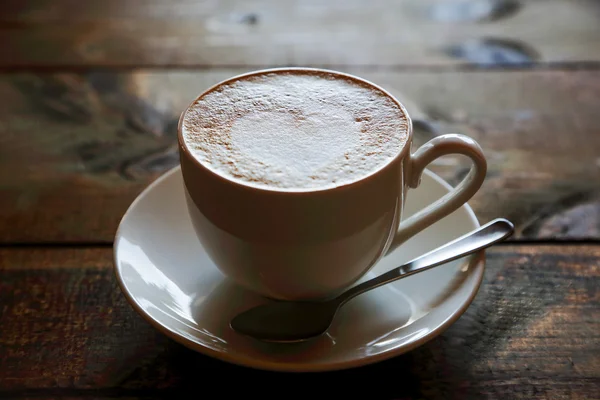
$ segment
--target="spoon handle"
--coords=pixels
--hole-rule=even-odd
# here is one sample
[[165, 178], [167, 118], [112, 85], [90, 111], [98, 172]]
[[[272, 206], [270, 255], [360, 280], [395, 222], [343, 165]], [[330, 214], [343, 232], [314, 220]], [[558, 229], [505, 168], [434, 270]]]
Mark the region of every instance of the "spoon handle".
[[435, 267], [465, 256], [487, 247], [512, 235], [514, 227], [510, 221], [500, 218], [492, 221], [469, 233], [413, 260], [399, 267], [393, 269], [377, 277], [362, 283], [350, 289], [338, 297], [337, 299], [341, 305], [356, 296], [367, 291], [397, 280]]

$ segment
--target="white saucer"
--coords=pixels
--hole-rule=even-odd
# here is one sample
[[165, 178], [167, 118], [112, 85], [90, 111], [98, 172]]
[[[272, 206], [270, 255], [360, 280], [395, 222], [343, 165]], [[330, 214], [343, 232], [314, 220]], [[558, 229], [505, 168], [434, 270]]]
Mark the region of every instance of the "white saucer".
[[[441, 333], [461, 315], [472, 301], [480, 285], [484, 269], [484, 252], [477, 254], [381, 287], [357, 297], [341, 308], [328, 334], [309, 342], [294, 344], [267, 344], [239, 335], [229, 327], [229, 321], [236, 313], [265, 301], [259, 297], [235, 286], [221, 274], [207, 256], [195, 234], [187, 214], [181, 172], [178, 166], [156, 180], [134, 201], [122, 219], [115, 239], [114, 252], [117, 278], [126, 297], [137, 311], [155, 327], [173, 339], [194, 350], [231, 363], [262, 369], [285, 371], [320, 371], [349, 368], [364, 365], [399, 355], [425, 343]], [[466, 205], [414, 237], [381, 261], [364, 279], [371, 278], [478, 227], [479, 223], [470, 207]], [[405, 211], [409, 215], [440, 197], [452, 188], [435, 174], [425, 170], [420, 188], [409, 192]]]

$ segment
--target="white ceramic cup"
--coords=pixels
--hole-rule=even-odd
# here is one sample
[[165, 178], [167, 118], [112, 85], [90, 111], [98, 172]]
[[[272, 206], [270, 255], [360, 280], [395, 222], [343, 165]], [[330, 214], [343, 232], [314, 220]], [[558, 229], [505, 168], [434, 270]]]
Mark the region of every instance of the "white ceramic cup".
[[[387, 253], [415, 234], [454, 211], [470, 199], [480, 187], [486, 175], [487, 164], [480, 146], [472, 139], [463, 135], [451, 134], [436, 137], [412, 153], [412, 122], [408, 119], [408, 140], [392, 160], [379, 170], [354, 182], [333, 188], [298, 190], [293, 191], [275, 188], [260, 188], [229, 179], [205, 166], [187, 148], [182, 135], [183, 111], [179, 123], [179, 143], [180, 159], [190, 217], [202, 246], [220, 270], [228, 277], [241, 286], [270, 298], [285, 300], [310, 300], [327, 298], [338, 294], [349, 287], [371, 269], [374, 264]], [[450, 154], [461, 154], [470, 158], [473, 164], [468, 174], [454, 190], [408, 219], [402, 220], [403, 208], [408, 189], [418, 187], [423, 169], [436, 158]], [[357, 77], [333, 71], [302, 68], [301, 70], [321, 71], [341, 78], [348, 77], [361, 81], [383, 92], [400, 105], [408, 117], [406, 110], [391, 94], [374, 84]], [[214, 86], [242, 77], [265, 73], [284, 72], [300, 68], [279, 68], [252, 72], [229, 79]]]

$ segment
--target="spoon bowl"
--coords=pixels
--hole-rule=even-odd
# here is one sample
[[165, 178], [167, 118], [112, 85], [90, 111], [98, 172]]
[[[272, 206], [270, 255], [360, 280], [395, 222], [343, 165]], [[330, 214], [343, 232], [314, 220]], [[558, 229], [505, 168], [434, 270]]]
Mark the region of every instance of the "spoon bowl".
[[236, 316], [231, 322], [231, 327], [237, 331], [249, 336], [268, 342], [285, 342], [290, 343], [303, 341], [320, 335], [327, 331], [340, 304], [338, 302], [330, 301], [321, 303], [315, 302], [295, 302], [279, 301], [274, 303], [253, 308]]

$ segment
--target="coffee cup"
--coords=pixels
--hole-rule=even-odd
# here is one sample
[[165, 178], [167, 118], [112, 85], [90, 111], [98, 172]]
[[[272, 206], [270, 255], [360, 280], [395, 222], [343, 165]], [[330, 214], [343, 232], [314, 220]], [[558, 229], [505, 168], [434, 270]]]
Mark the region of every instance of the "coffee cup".
[[[425, 228], [456, 210], [475, 194], [484, 181], [487, 165], [482, 149], [472, 138], [457, 134], [447, 134], [436, 137], [412, 152], [412, 124], [406, 108], [386, 90], [367, 80], [341, 72], [310, 68], [275, 68], [238, 75], [217, 84], [200, 94], [181, 114], [178, 129], [180, 160], [189, 215], [200, 244], [223, 274], [239, 285], [267, 297], [280, 300], [318, 300], [332, 297], [351, 286], [364, 275], [385, 255]], [[443, 197], [409, 218], [403, 218], [403, 207], [411, 189], [418, 187], [423, 169], [437, 157], [459, 153], [472, 159], [471, 169], [459, 185]]]

